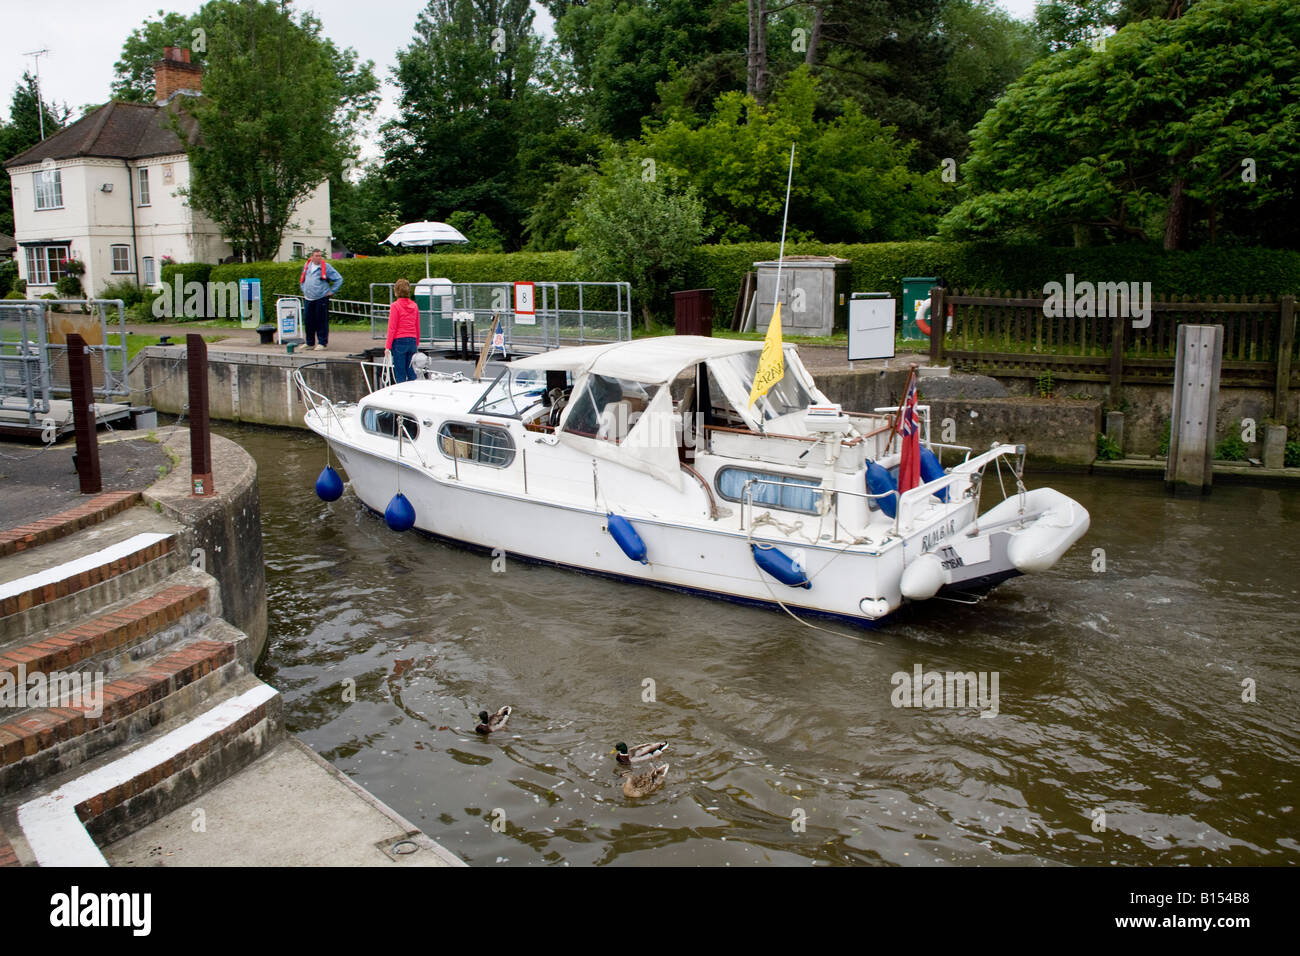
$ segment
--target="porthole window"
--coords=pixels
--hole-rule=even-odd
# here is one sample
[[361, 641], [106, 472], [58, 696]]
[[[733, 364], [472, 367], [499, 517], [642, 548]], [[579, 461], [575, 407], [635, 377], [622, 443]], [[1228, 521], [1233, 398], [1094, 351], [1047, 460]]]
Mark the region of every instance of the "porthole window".
[[500, 468], [509, 467], [515, 456], [515, 449], [512, 437], [506, 429], [472, 423], [446, 422], [440, 428], [438, 434], [438, 446], [444, 457]]
[[[746, 501], [752, 504], [770, 506], [783, 510], [815, 515], [819, 514], [819, 504], [823, 494], [820, 481], [813, 479], [733, 467], [724, 467], [718, 472], [715, 482], [719, 495], [728, 501], [739, 502]], [[745, 485], [752, 480], [748, 494], [745, 494]]]

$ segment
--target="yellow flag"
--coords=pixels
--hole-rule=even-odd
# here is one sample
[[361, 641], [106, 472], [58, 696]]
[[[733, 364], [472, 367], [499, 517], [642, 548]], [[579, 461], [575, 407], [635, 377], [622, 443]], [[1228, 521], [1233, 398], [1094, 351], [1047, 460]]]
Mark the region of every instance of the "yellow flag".
[[784, 367], [780, 313], [781, 305], [777, 302], [764, 342], [750, 394], [748, 405], [752, 406], [758, 397], [765, 395], [771, 387], [784, 377]]

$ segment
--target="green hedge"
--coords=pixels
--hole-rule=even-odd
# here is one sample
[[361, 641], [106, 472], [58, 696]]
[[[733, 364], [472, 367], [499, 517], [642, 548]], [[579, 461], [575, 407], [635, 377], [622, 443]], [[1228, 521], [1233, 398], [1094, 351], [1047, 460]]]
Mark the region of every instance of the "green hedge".
[[[851, 261], [851, 290], [900, 292], [904, 276], [941, 275], [949, 288], [1007, 290], [1040, 294], [1044, 284], [1074, 273], [1076, 281], [1151, 281], [1154, 295], [1226, 296], [1300, 294], [1300, 252], [1246, 248], [1220, 248], [1168, 253], [1149, 245], [1070, 248], [931, 242], [862, 244], [788, 243], [786, 255], [834, 255]], [[571, 251], [500, 254], [434, 254], [429, 257], [429, 274], [459, 282], [612, 280], [622, 277], [582, 274]], [[715, 324], [729, 324], [742, 277], [757, 262], [776, 258], [777, 242], [701, 246], [678, 288], [714, 288]], [[164, 267], [163, 282], [172, 271], [182, 271], [186, 279], [225, 281], [260, 277], [264, 302], [272, 302], [277, 294], [298, 294], [302, 262], [221, 265], [180, 264]], [[330, 261], [344, 278], [339, 298], [368, 301], [370, 282], [391, 283], [401, 276], [414, 281], [425, 276], [425, 260], [422, 254]]]
[[175, 291], [175, 280], [179, 276], [182, 282], [181, 301], [172, 305], [174, 317], [155, 318], [152, 309], [154, 298], [153, 294], [147, 295], [149, 308], [143, 311], [147, 321], [162, 321], [173, 322], [194, 319], [208, 318], [206, 310], [206, 297], [202, 297], [199, 315], [191, 316], [182, 315], [187, 297], [184, 287], [191, 282], [197, 282], [206, 288], [212, 272], [217, 267], [209, 263], [190, 262], [165, 264], [162, 268], [160, 275], [160, 284]]

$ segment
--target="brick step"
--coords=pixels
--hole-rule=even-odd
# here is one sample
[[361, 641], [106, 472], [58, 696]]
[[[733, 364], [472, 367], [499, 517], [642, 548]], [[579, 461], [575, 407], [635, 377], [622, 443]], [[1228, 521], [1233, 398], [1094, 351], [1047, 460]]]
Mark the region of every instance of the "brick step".
[[177, 551], [179, 525], [146, 508], [136, 507], [105, 522], [60, 540], [0, 559], [0, 646], [61, 624], [70, 624], [159, 581], [188, 565], [187, 556]]
[[183, 714], [198, 706], [217, 689], [252, 670], [247, 636], [220, 619], [213, 619], [191, 638], [164, 654], [133, 663], [122, 675], [102, 684], [102, 697], [92, 691], [92, 699], [59, 700], [63, 706], [36, 708], [0, 723], [0, 793], [15, 793], [71, 769], [138, 736], [178, 714]]
[[48, 543], [104, 521], [140, 503], [142, 497], [140, 491], [117, 491], [104, 493], [82, 503], [73, 508], [45, 518], [0, 532], [0, 558]]
[[108, 866], [97, 846], [114, 842], [180, 807], [252, 762], [284, 738], [282, 697], [251, 674], [244, 674], [209, 700], [207, 708], [193, 717], [186, 715], [151, 732], [127, 753], [116, 751], [82, 767], [46, 792], [26, 795], [9, 805], [0, 816], [20, 864], [47, 866]]
[[[17, 692], [32, 674], [51, 675], [95, 671], [110, 675], [122, 670], [133, 660], [140, 660], [198, 630], [212, 618], [209, 585], [201, 581], [196, 583], [170, 583], [70, 627], [49, 629], [25, 642], [19, 641], [0, 648], [0, 714], [6, 706], [18, 707]], [[13, 693], [6, 694], [6, 674], [12, 682]], [[186, 572], [179, 572], [167, 580], [174, 582]], [[189, 577], [197, 577], [201, 572], [192, 571]]]

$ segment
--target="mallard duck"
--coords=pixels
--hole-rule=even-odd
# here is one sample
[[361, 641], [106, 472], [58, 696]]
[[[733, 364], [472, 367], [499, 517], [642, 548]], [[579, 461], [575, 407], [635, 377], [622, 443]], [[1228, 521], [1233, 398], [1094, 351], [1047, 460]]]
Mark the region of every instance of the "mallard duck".
[[665, 781], [669, 765], [664, 764], [629, 776], [623, 782], [623, 793], [630, 798], [635, 798], [648, 795], [662, 786]]
[[625, 766], [630, 766], [660, 756], [668, 747], [667, 742], [650, 743], [639, 745], [630, 749], [626, 743], [620, 741], [610, 753], [615, 754], [618, 763]]
[[480, 722], [475, 729], [478, 734], [486, 735], [504, 729], [513, 709], [508, 705], [502, 707], [490, 716], [486, 710], [480, 712], [478, 716]]

